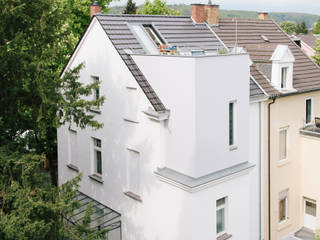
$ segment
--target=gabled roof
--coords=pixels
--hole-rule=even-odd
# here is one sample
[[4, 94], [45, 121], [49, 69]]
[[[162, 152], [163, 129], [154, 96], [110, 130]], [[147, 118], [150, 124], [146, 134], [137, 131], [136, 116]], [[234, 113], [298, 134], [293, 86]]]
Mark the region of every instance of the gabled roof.
[[282, 94], [272, 86], [267, 76], [258, 68], [258, 64], [270, 64], [270, 58], [278, 45], [287, 45], [295, 58], [293, 77], [293, 87], [299, 92], [311, 91], [320, 89], [320, 68], [307, 56], [303, 52], [281, 29], [273, 20], [269, 19], [265, 20], [255, 19], [241, 19], [225, 18], [220, 18], [218, 26], [213, 26], [212, 29], [227, 46], [235, 46], [236, 33], [237, 31], [237, 44], [247, 50], [254, 64], [251, 67], [251, 74], [265, 91], [271, 96], [280, 95]]
[[292, 53], [287, 45], [278, 45], [275, 50], [270, 59], [270, 61], [290, 62], [294, 62], [295, 60], [295, 59]]
[[190, 17], [182, 16], [170, 16], [136, 15], [129, 15], [117, 14], [113, 15], [109, 14], [96, 14], [95, 16], [103, 28], [109, 38], [117, 50], [145, 94], [156, 111], [165, 111], [166, 109], [164, 105], [134, 61], [131, 56], [127, 54], [125, 50], [129, 49], [134, 53], [145, 54], [143, 47], [129, 28], [128, 24], [133, 23], [145, 23], [152, 24], [166, 41], [169, 45], [174, 45], [181, 49], [187, 49], [191, 50], [196, 49], [201, 49], [207, 51], [216, 51], [217, 49], [224, 48], [223, 44], [218, 40], [210, 28], [205, 25], [198, 25], [194, 24]]
[[300, 34], [296, 36], [299, 39], [305, 43], [312, 48], [316, 47], [316, 42], [320, 37], [319, 35], [315, 35], [310, 33], [308, 34]]

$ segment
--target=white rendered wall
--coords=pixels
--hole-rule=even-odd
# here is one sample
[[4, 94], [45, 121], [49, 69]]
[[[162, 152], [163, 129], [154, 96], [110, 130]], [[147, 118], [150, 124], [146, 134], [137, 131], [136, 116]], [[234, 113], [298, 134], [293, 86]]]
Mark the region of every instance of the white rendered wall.
[[[249, 140], [248, 136], [249, 126], [249, 59], [247, 55], [210, 56], [202, 57], [145, 56], [136, 54], [133, 58], [155, 90], [164, 100], [164, 104], [171, 111], [167, 129], [168, 148], [167, 167], [194, 177], [199, 177], [249, 160]], [[229, 132], [229, 102], [236, 100], [237, 137], [236, 150], [230, 151], [228, 142]]]
[[[192, 141], [187, 138], [190, 134], [187, 127], [176, 130], [179, 123], [175, 122], [171, 125], [176, 116], [172, 115], [168, 124], [161, 123], [151, 120], [142, 112], [151, 106], [149, 102], [116, 51], [99, 24], [94, 20], [77, 52], [68, 67], [72, 68], [81, 62], [85, 61], [86, 66], [81, 73], [80, 81], [84, 83], [91, 83], [90, 75], [99, 76], [102, 83], [100, 89], [101, 94], [107, 98], [101, 109], [101, 114], [97, 114], [97, 120], [104, 122], [104, 128], [96, 131], [89, 128], [83, 130], [76, 128], [78, 140], [78, 167], [83, 175], [80, 190], [100, 202], [121, 213], [122, 229], [122, 240], [157, 240], [161, 239], [170, 240], [210, 240], [215, 239], [215, 200], [227, 196], [229, 201], [229, 210], [228, 233], [232, 234], [234, 239], [250, 239], [250, 233], [252, 229], [250, 222], [251, 203], [250, 198], [250, 175], [244, 175], [197, 193], [192, 194], [158, 180], [152, 172], [159, 166], [164, 166], [175, 160], [167, 154], [175, 151], [179, 161], [188, 160], [188, 152], [192, 157]], [[141, 167], [140, 171], [141, 193], [142, 203], [125, 196], [123, 192], [127, 191], [126, 172], [128, 156], [127, 147], [140, 152]], [[68, 126], [62, 126], [58, 131], [59, 185], [77, 175], [67, 167], [69, 151], [68, 146]], [[104, 183], [101, 184], [87, 177], [92, 173], [92, 136], [102, 140], [103, 176]], [[174, 109], [169, 100], [175, 100], [164, 93], [157, 92], [167, 107]], [[139, 123], [124, 122], [124, 117], [132, 118]], [[179, 139], [169, 139], [171, 132], [176, 133]], [[184, 94], [188, 96], [188, 92], [182, 91], [175, 96], [178, 102], [179, 96]], [[191, 70], [185, 66], [186, 75], [193, 74]], [[190, 111], [187, 105], [178, 112]], [[183, 148], [179, 148], [182, 141], [187, 143]], [[136, 87], [136, 90], [128, 89], [127, 86]], [[136, 116], [126, 116], [135, 111]], [[166, 150], [168, 142], [173, 146]], [[191, 172], [191, 164], [185, 168]], [[185, 63], [190, 65], [193, 60]], [[176, 146], [180, 151], [174, 150]], [[185, 159], [179, 157], [185, 155]], [[173, 86], [169, 84], [167, 88]], [[178, 119], [182, 120], [182, 115]]]

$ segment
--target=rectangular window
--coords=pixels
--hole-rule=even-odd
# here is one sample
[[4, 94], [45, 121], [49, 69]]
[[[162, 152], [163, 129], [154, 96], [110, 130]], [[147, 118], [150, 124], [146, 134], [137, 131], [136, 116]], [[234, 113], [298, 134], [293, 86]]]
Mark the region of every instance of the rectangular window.
[[284, 191], [279, 194], [279, 223], [283, 222], [284, 221], [288, 218], [288, 191]]
[[[95, 89], [94, 90], [94, 100], [98, 100], [100, 97], [100, 88], [99, 87]], [[93, 82], [95, 83], [99, 82], [99, 77], [95, 76], [92, 76]]]
[[93, 138], [93, 144], [94, 166], [94, 173], [101, 175], [102, 173], [102, 159], [101, 144], [101, 140], [96, 138]]
[[229, 105], [229, 146], [231, 146], [235, 145], [235, 102], [230, 102]]
[[141, 194], [140, 191], [140, 153], [134, 150], [128, 149], [128, 155], [127, 174], [127, 184], [128, 192], [134, 193], [135, 194], [139, 196]]
[[288, 135], [288, 129], [284, 128], [286, 129], [280, 129], [279, 136], [279, 160], [283, 160], [287, 159], [288, 138], [287, 133]]
[[286, 88], [287, 77], [287, 73], [288, 69], [287, 67], [282, 67], [281, 70], [281, 88]]
[[69, 130], [69, 138], [70, 144], [69, 142], [70, 154], [70, 158], [69, 163], [73, 164], [73, 165], [77, 166], [77, 155], [78, 151], [77, 146], [77, 132], [73, 130]]
[[313, 99], [309, 98], [307, 99], [306, 100], [306, 124], [310, 124], [312, 121], [312, 100]]
[[221, 235], [226, 232], [226, 197], [216, 200], [216, 232], [218, 236]]
[[157, 47], [161, 47], [159, 46], [165, 44], [163, 40], [162, 40], [160, 36], [151, 24], [144, 24], [143, 26], [146, 31], [150, 37], [157, 46]]

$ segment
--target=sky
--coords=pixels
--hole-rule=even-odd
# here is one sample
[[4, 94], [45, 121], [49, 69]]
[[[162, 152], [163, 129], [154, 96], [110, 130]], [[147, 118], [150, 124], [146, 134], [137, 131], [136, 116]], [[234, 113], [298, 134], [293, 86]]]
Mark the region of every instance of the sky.
[[[320, 15], [320, 0], [212, 0], [212, 4], [219, 4], [221, 9], [236, 10], [247, 10], [261, 12], [259, 11], [266, 12], [295, 12], [308, 13]], [[186, 4], [197, 3], [207, 3], [207, 0], [167, 0], [167, 4], [178, 4], [182, 3]], [[110, 6], [120, 5], [124, 5], [128, 0], [113, 0]], [[138, 5], [142, 4], [146, 0], [134, 0]]]

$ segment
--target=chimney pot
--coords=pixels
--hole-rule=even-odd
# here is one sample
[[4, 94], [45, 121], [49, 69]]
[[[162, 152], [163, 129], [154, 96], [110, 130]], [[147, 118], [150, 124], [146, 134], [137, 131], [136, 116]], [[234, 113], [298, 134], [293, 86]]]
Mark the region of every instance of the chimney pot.
[[191, 15], [192, 19], [196, 22], [194, 23], [205, 23], [206, 18], [205, 15], [205, 5], [203, 4], [191, 4]]
[[265, 20], [268, 18], [268, 13], [266, 12], [259, 12], [258, 15], [258, 19]]
[[96, 0], [91, 4], [90, 9], [90, 18], [92, 18], [94, 14], [99, 13], [101, 13], [102, 8]]

